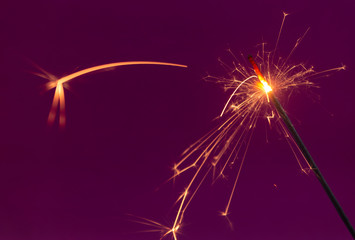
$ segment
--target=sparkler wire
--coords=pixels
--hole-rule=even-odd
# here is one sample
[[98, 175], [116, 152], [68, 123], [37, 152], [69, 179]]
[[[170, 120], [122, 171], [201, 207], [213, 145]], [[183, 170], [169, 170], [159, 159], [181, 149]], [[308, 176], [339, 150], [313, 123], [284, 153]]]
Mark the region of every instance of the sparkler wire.
[[[354, 229], [346, 215], [326, 181], [313, 159], [311, 155], [307, 149], [301, 138], [298, 134], [296, 130], [284, 109], [275, 95], [272, 90], [267, 94], [287, 128], [291, 134], [295, 142], [298, 146], [302, 153], [305, 159], [306, 159], [312, 170], [321, 184], [326, 193], [333, 204], [340, 217], [346, 226], [353, 238], [355, 239], [355, 233]], [[249, 59], [252, 64], [257, 75], [263, 78], [263, 77], [260, 71], [251, 56], [249, 56]]]
[[277, 111], [283, 120], [283, 121], [287, 127], [296, 143], [300, 149], [303, 155], [311, 167], [311, 168], [324, 189], [339, 215], [342, 220], [348, 229], [354, 239], [355, 239], [355, 231], [345, 213], [330, 188], [313, 159], [300, 137], [297, 132], [285, 111], [280, 103], [276, 97], [274, 93], [270, 92], [269, 95], [270, 98]]

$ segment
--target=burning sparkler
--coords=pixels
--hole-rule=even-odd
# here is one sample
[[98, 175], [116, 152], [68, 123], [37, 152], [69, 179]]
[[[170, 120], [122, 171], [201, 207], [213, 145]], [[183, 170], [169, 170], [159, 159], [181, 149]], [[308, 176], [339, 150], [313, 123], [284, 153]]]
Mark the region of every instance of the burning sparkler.
[[[253, 58], [249, 57], [252, 69], [248, 63], [243, 64], [232, 54], [235, 60], [232, 66], [222, 63], [225, 68], [231, 73], [228, 78], [207, 77], [208, 80], [212, 80], [222, 84], [226, 90], [233, 90], [221, 113], [220, 117], [224, 119], [222, 123], [188, 148], [182, 155], [182, 159], [174, 165], [172, 179], [188, 171], [194, 171], [193, 175], [185, 189], [178, 199], [179, 206], [172, 227], [168, 228], [159, 226], [164, 233], [163, 238], [169, 234], [176, 240], [178, 231], [182, 226], [184, 215], [192, 200], [208, 174], [212, 172], [214, 179], [226, 177], [226, 171], [231, 167], [236, 166], [236, 173], [234, 183], [225, 208], [220, 215], [228, 217], [230, 206], [245, 159], [257, 121], [264, 111], [268, 113], [266, 117], [269, 123], [273, 120], [277, 124], [292, 150], [302, 171], [307, 174], [312, 170], [320, 181], [344, 222], [354, 237], [354, 231], [321, 174], [301, 140], [274, 93], [282, 91], [290, 88], [315, 86], [310, 79], [328, 72], [343, 70], [344, 66], [317, 72], [312, 67], [308, 67], [303, 64], [292, 65], [288, 63], [289, 58], [307, 33], [309, 29], [299, 38], [288, 56], [284, 59], [280, 57], [275, 60], [275, 54], [285, 19], [288, 14], [284, 15], [274, 51], [265, 51], [265, 44], [261, 44], [261, 50], [256, 56], [255, 60], [260, 63], [260, 70]], [[302, 155], [304, 162], [300, 158], [298, 152]], [[240, 161], [236, 160], [240, 155]]]
[[121, 66], [136, 65], [160, 65], [180, 67], [188, 67], [185, 65], [175, 64], [171, 63], [148, 61], [129, 61], [127, 62], [118, 62], [100, 65], [84, 69], [73, 73], [58, 79], [54, 76], [44, 71], [45, 74], [39, 74], [39, 76], [43, 77], [51, 81], [46, 84], [46, 89], [49, 90], [55, 88], [55, 93], [53, 99], [52, 105], [48, 117], [48, 124], [53, 126], [57, 113], [59, 106], [59, 126], [64, 127], [66, 122], [65, 111], [65, 101], [64, 90], [65, 84], [69, 81], [86, 74], [97, 71], [107, 69], [113, 68]]
[[271, 87], [269, 87], [253, 58], [249, 55], [249, 60], [253, 66], [254, 70], [258, 77], [258, 78], [264, 87], [265, 93], [269, 96], [277, 111], [277, 112], [282, 119], [288, 130], [292, 136], [293, 140], [297, 145], [302, 154], [314, 173], [324, 189], [337, 211], [339, 215], [353, 237], [355, 240], [355, 232], [350, 222], [344, 212], [339, 203], [336, 199], [330, 188], [327, 183], [313, 159], [293, 125], [285, 111], [275, 95], [272, 91]]

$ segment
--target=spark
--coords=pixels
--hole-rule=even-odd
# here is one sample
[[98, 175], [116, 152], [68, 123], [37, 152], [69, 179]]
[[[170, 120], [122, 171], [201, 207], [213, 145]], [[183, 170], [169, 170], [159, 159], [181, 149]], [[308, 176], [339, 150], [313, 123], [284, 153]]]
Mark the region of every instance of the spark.
[[180, 226], [179, 225], [174, 228], [170, 228], [158, 222], [147, 218], [136, 216], [129, 214], [128, 215], [133, 218], [134, 218], [132, 221], [146, 226], [149, 227], [149, 230], [141, 231], [144, 232], [159, 232], [161, 235], [160, 239], [162, 239], [166, 237], [167, 235], [172, 234], [174, 238], [174, 240], [177, 240], [177, 236], [176, 235]]
[[[285, 12], [274, 50], [266, 52], [264, 44], [261, 45], [261, 50], [256, 54], [256, 58], [249, 57], [250, 64], [244, 64], [230, 51], [233, 57], [233, 63], [229, 65], [221, 61], [222, 66], [228, 71], [228, 77], [213, 77], [209, 76], [205, 79], [222, 85], [226, 91], [232, 92], [221, 112], [219, 125], [198, 140], [183, 152], [180, 161], [174, 164], [172, 180], [186, 172], [194, 172], [187, 185], [184, 192], [178, 199], [179, 206], [175, 216], [173, 226], [167, 231], [165, 236], [171, 233], [174, 239], [176, 240], [176, 234], [175, 229], [182, 226], [184, 215], [194, 197], [209, 173], [213, 173], [214, 181], [220, 178], [224, 178], [231, 171], [235, 171], [234, 183], [227, 199], [225, 208], [220, 214], [227, 218], [230, 224], [228, 217], [232, 200], [236, 193], [236, 188], [240, 175], [258, 120], [264, 115], [270, 125], [273, 123], [278, 127], [290, 146], [302, 171], [307, 174], [312, 167], [307, 160], [306, 162], [302, 151], [290, 134], [288, 128], [283, 124], [279, 113], [275, 114], [273, 106], [270, 101], [274, 94], [303, 87], [308, 88], [317, 86], [311, 80], [328, 72], [344, 70], [345, 66], [329, 69], [324, 71], [316, 72], [312, 66], [309, 67], [302, 63], [296, 64], [290, 64], [289, 59], [309, 30], [309, 27], [303, 35], [299, 38], [286, 58], [279, 57], [275, 59], [277, 47], [287, 14]], [[256, 60], [261, 65], [257, 66]], [[242, 54], [242, 59], [246, 58]]]
[[171, 63], [150, 61], [128, 61], [126, 62], [118, 62], [100, 65], [88, 68], [81, 70], [60, 78], [57, 78], [54, 76], [41, 69], [44, 74], [37, 74], [37, 75], [45, 78], [51, 81], [46, 84], [46, 90], [49, 90], [55, 88], [55, 91], [53, 99], [52, 104], [48, 117], [48, 123], [51, 127], [53, 125], [58, 111], [59, 106], [59, 125], [62, 129], [64, 127], [66, 122], [65, 109], [65, 101], [64, 88], [66, 83], [76, 78], [84, 75], [90, 73], [101, 70], [108, 69], [112, 69], [116, 67], [134, 65], [158, 65], [169, 66], [182, 67], [186, 68], [188, 66], [184, 65]]

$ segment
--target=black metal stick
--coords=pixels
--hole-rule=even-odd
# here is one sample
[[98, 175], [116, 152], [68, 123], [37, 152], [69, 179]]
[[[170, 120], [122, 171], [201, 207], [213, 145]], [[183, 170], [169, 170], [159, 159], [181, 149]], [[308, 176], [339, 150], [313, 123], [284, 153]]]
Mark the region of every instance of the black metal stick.
[[339, 203], [336, 199], [329, 186], [320, 171], [313, 159], [297, 132], [285, 111], [280, 103], [274, 94], [271, 92], [268, 94], [277, 111], [283, 120], [285, 124], [302, 153], [305, 158], [319, 181], [336, 209], [340, 217], [348, 229], [353, 238], [355, 239], [355, 232], [349, 220], [345, 214]]
[[[355, 233], [354, 229], [349, 220], [345, 214], [339, 203], [336, 199], [329, 186], [320, 171], [309, 152], [297, 132], [291, 121], [282, 106], [273, 92], [274, 91], [269, 91], [271, 92], [267, 93], [271, 101], [275, 107], [277, 111], [293, 138], [296, 143], [319, 181], [324, 189], [329, 198], [333, 204], [340, 217], [346, 226], [353, 238], [355, 239]], [[259, 73], [263, 79], [260, 71], [251, 56], [248, 57], [253, 66], [255, 71], [259, 78]]]

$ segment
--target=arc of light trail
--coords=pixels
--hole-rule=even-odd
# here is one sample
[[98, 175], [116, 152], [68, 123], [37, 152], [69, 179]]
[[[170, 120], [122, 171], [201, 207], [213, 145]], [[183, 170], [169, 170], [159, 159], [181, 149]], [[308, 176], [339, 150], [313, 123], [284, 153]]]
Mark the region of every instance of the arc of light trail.
[[336, 198], [335, 197], [326, 181], [303, 142], [285, 111], [270, 87], [260, 71], [257, 65], [250, 55], [248, 58], [254, 69], [254, 70], [263, 86], [265, 91], [267, 95], [271, 100], [278, 113], [281, 117], [284, 123], [291, 134], [295, 142], [301, 151], [304, 157], [310, 166], [319, 181], [333, 204], [340, 217], [346, 226], [353, 238], [355, 239], [355, 231]]
[[255, 78], [255, 76], [251, 76], [247, 78], [238, 85], [238, 86], [233, 92], [230, 96], [223, 109], [220, 115], [220, 117], [222, 117], [226, 109], [234, 95], [237, 91], [244, 83], [252, 78]]
[[55, 93], [53, 99], [52, 106], [48, 116], [48, 124], [51, 125], [54, 123], [58, 107], [59, 105], [59, 126], [64, 127], [66, 122], [65, 113], [65, 104], [64, 89], [63, 84], [73, 79], [86, 74], [96, 71], [115, 67], [133, 65], [158, 65], [169, 66], [182, 67], [186, 68], [188, 66], [184, 65], [171, 63], [162, 62], [148, 61], [128, 61], [126, 62], [118, 62], [100, 65], [84, 69], [73, 73], [59, 79], [55, 83], [51, 82], [48, 85], [48, 89], [56, 88]]

